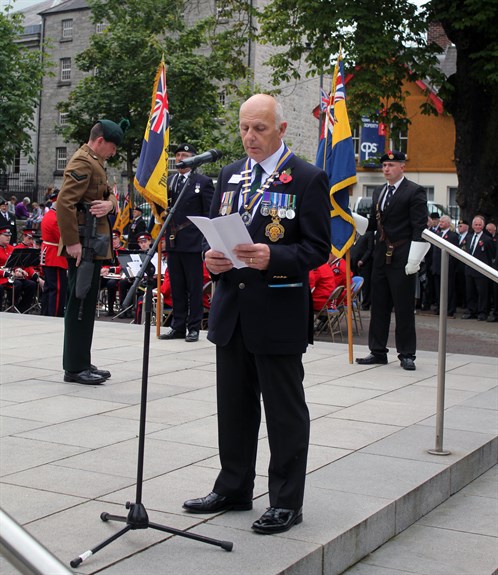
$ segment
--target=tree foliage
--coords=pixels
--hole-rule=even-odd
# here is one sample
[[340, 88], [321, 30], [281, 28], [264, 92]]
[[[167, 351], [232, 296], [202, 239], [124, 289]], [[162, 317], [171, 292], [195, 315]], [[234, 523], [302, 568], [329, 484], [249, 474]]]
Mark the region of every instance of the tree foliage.
[[[271, 39], [271, 44], [282, 48], [268, 60], [273, 69], [273, 82], [278, 83], [282, 79], [299, 78], [297, 63], [305, 61], [309, 68], [308, 75], [331, 75], [341, 45], [344, 53], [345, 72], [355, 72], [354, 81], [348, 87], [348, 111], [353, 122], [359, 121], [362, 115], [381, 120], [396, 131], [403, 129], [408, 121], [404, 104], [405, 94], [402, 81], [425, 79], [430, 75], [436, 83], [443, 80], [436, 67], [437, 58], [440, 48], [434, 44], [428, 45], [425, 35], [426, 27], [424, 19], [417, 15], [417, 7], [408, 0], [400, 0], [395, 3], [378, 0], [365, 2], [310, 0], [271, 0], [260, 15], [261, 28], [259, 40]], [[425, 112], [431, 112], [431, 102], [427, 100]]]
[[456, 130], [455, 159], [459, 183], [457, 200], [465, 217], [470, 218], [479, 213], [498, 221], [498, 165], [495, 141], [498, 130], [498, 37], [496, 33], [496, 23], [498, 19], [498, 3], [494, 0], [433, 0], [429, 5], [428, 17], [441, 22], [446, 34], [457, 48], [457, 66], [455, 74], [449, 77], [442, 90], [445, 105], [454, 118]]
[[225, 111], [220, 102], [220, 92], [237, 94], [236, 81], [248, 75], [245, 60], [245, 45], [251, 30], [248, 4], [235, 0], [226, 1], [223, 15], [232, 18], [229, 29], [217, 15], [210, 15], [202, 19], [189, 18], [189, 13], [202, 10], [202, 4], [180, 0], [89, 0], [94, 22], [105, 22], [107, 26], [102, 33], [93, 35], [89, 47], [76, 58], [78, 67], [89, 74], [59, 107], [69, 114], [69, 129], [65, 131], [66, 136], [75, 141], [85, 141], [90, 127], [98, 118], [105, 117], [118, 121], [123, 117], [128, 118], [131, 124], [121, 151], [128, 164], [129, 172], [134, 161], [138, 158], [151, 105], [152, 88], [157, 67], [164, 56], [167, 67], [167, 83], [170, 118], [170, 143], [178, 143], [187, 140], [201, 148], [215, 146], [230, 152], [227, 148], [229, 141], [225, 136]]
[[23, 16], [18, 13], [12, 14], [7, 10], [0, 13], [0, 125], [2, 129], [2, 137], [0, 141], [0, 170], [5, 171], [14, 160], [17, 154], [22, 153], [30, 158], [33, 152], [29, 130], [34, 130], [34, 113], [39, 101], [41, 81], [43, 75], [39, 51], [24, 50], [17, 42], [18, 37], [23, 31]]

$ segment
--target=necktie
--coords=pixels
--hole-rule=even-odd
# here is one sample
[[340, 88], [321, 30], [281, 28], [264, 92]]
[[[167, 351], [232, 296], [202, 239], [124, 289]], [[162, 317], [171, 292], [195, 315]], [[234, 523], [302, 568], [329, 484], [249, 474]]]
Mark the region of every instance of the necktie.
[[255, 174], [254, 177], [253, 181], [251, 185], [250, 194], [250, 198], [252, 198], [256, 193], [261, 186], [262, 176], [262, 174], [263, 170], [260, 164], [255, 164], [254, 169]]
[[384, 211], [386, 210], [391, 200], [394, 193], [395, 188], [396, 187], [391, 185], [386, 189], [388, 190], [386, 196], [384, 203]]
[[183, 175], [179, 175], [177, 182], [176, 188], [176, 192], [179, 193], [180, 193], [183, 187], [185, 180], [185, 176]]
[[476, 246], [477, 240], [477, 236], [475, 233], [474, 235], [471, 242], [470, 250], [470, 254], [473, 255]]

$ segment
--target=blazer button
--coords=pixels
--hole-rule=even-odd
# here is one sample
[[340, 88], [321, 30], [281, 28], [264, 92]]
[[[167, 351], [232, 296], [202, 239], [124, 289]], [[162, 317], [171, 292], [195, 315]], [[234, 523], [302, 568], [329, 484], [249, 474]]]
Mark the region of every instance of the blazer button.
[[245, 283], [239, 283], [238, 287], [240, 288], [238, 289], [245, 289], [246, 285], [245, 287]]

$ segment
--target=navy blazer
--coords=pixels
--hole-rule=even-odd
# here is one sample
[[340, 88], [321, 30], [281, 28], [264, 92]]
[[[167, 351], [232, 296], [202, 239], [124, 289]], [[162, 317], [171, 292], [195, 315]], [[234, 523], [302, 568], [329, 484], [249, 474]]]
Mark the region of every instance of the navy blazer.
[[[186, 216], [204, 216], [208, 218], [214, 191], [214, 186], [211, 178], [191, 171], [187, 187], [181, 201], [176, 207], [171, 221], [166, 230], [166, 252], [188, 252], [193, 253], [202, 251], [203, 234]], [[180, 190], [176, 191], [176, 185], [178, 173], [168, 178], [168, 196], [172, 201], [171, 206], [175, 205]], [[174, 234], [174, 239], [170, 238]]]
[[[259, 205], [253, 213], [253, 219], [248, 229], [254, 243], [266, 243], [270, 249], [270, 260], [268, 269], [263, 271], [247, 268], [233, 269], [216, 277], [216, 286], [210, 311], [208, 339], [218, 345], [227, 345], [239, 320], [247, 349], [252, 353], [263, 354], [290, 354], [303, 353], [313, 338], [313, 311], [307, 273], [327, 261], [330, 250], [330, 206], [328, 177], [324, 171], [292, 155], [285, 167], [285, 171], [291, 175], [291, 181], [283, 184], [277, 177], [268, 190], [295, 197], [295, 218], [281, 218], [280, 223], [284, 229], [283, 237], [273, 242], [265, 234], [266, 226], [272, 222], [272, 217], [261, 215]], [[210, 218], [220, 217], [220, 209], [223, 196], [227, 192], [233, 192], [232, 211], [237, 210], [242, 183], [230, 179], [245, 169], [245, 159], [224, 167], [220, 173], [211, 207]]]

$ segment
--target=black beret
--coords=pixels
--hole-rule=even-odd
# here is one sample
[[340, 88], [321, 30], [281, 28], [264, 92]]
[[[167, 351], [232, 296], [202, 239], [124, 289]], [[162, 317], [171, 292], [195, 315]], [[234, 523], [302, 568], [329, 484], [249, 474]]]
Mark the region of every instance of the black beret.
[[406, 157], [404, 153], [396, 151], [392, 151], [390, 150], [382, 156], [381, 157], [379, 161], [381, 164], [385, 162], [404, 162], [406, 161]]
[[468, 226], [470, 225], [468, 221], [464, 219], [462, 219], [458, 221], [458, 224], [463, 224]]
[[143, 213], [143, 208], [137, 205], [135, 205], [134, 207], [133, 205], [133, 210], [135, 210], [139, 211]]
[[187, 152], [191, 153], [195, 155], [197, 154], [196, 148], [192, 145], [187, 143], [182, 143], [175, 149], [174, 153], [175, 155], [178, 153], [183, 152]]
[[430, 214], [430, 218], [433, 219], [440, 219], [440, 214], [437, 212], [433, 212]]

